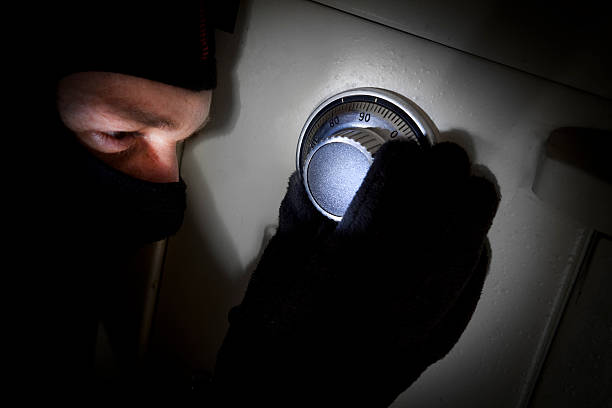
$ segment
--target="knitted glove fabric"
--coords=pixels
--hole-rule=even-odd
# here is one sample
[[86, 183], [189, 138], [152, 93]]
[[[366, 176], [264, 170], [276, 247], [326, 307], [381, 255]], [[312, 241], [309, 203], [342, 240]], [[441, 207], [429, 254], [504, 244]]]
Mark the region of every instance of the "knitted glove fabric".
[[426, 368], [447, 354], [460, 337], [470, 319], [478, 301], [490, 259], [486, 236], [498, 206], [499, 196], [494, 184], [471, 174], [467, 154], [457, 145], [444, 142], [424, 151], [411, 142], [393, 141], [385, 144], [377, 153], [373, 164], [341, 222], [335, 223], [320, 215], [309, 202], [298, 174], [291, 175], [287, 193], [280, 207], [279, 229], [268, 245], [256, 270], [253, 274], [242, 303], [229, 313], [230, 327], [218, 355], [214, 383], [220, 406], [260, 403], [269, 406], [352, 406], [385, 407], [417, 379]]

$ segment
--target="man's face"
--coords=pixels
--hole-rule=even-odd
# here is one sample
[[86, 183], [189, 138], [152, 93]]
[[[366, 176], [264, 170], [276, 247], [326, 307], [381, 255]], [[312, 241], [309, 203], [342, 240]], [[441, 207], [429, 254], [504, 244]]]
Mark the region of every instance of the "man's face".
[[136, 178], [154, 182], [177, 182], [179, 178], [176, 144], [200, 130], [205, 124], [208, 118], [212, 94], [210, 90], [197, 92], [141, 78], [121, 74], [100, 72], [82, 72], [67, 76], [60, 81], [58, 88], [58, 108], [62, 121], [93, 154], [112, 167]]

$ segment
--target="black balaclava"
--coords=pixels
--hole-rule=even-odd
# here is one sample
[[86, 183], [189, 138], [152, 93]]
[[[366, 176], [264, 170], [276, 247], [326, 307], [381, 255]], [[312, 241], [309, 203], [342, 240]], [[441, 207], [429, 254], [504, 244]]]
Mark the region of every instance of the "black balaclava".
[[[222, 5], [178, 1], [172, 2], [117, 2], [110, 0], [102, 2], [44, 2], [32, 8], [30, 26], [34, 29], [28, 43], [18, 44], [33, 59], [32, 64], [24, 64], [33, 86], [27, 95], [29, 103], [16, 106], [28, 112], [28, 120], [19, 122], [21, 131], [17, 136], [27, 145], [13, 152], [19, 152], [19, 164], [7, 178], [16, 179], [22, 188], [12, 196], [20, 211], [8, 217], [19, 226], [20, 234], [9, 238], [23, 248], [17, 255], [13, 273], [28, 280], [14, 307], [25, 313], [26, 318], [17, 313], [24, 326], [32, 327], [32, 333], [14, 330], [20, 342], [27, 343], [24, 351], [15, 353], [26, 372], [17, 377], [26, 378], [36, 375], [36, 387], [47, 400], [57, 393], [65, 400], [71, 396], [89, 395], [98, 320], [110, 309], [118, 315], [126, 314], [126, 324], [140, 318], [129, 315], [131, 309], [121, 307], [131, 302], [142, 305], [140, 296], [150, 292], [150, 287], [145, 288], [139, 278], [142, 269], [130, 263], [137, 247], [172, 235], [181, 226], [185, 205], [185, 183], [153, 183], [133, 178], [112, 168], [96, 158], [63, 123], [57, 111], [57, 83], [63, 77], [72, 73], [87, 71], [113, 72], [132, 75], [196, 91], [216, 87], [213, 27], [232, 32], [233, 17], [224, 17], [208, 7]], [[235, 10], [237, 3], [223, 2], [223, 10]], [[130, 328], [139, 328], [140, 320]], [[220, 21], [230, 22], [221, 27]]]
[[[88, 3], [73, 4], [58, 13], [63, 17], [57, 19], [54, 28], [57, 51], [54, 75], [58, 80], [71, 73], [93, 71], [120, 73], [139, 77], [195, 91], [213, 89], [216, 85], [214, 26], [232, 32], [238, 2], [230, 2], [222, 8], [210, 1], [169, 3], [165, 2], [140, 4], [128, 2], [115, 6], [107, 1], [103, 6], [93, 7]], [[71, 156], [66, 163], [67, 178], [76, 177], [77, 189], [75, 203], [80, 208], [73, 214], [89, 220], [74, 220], [88, 226], [86, 231], [102, 231], [95, 238], [123, 243], [141, 243], [152, 242], [174, 234], [182, 224], [185, 205], [185, 184], [183, 180], [173, 183], [154, 183], [134, 178], [112, 168], [96, 158], [78, 143], [70, 130], [58, 122], [57, 130], [70, 146], [63, 151]]]
[[215, 88], [216, 84], [214, 21], [220, 13], [214, 6], [214, 2], [198, 1], [176, 2], [121, 2], [107, 1], [95, 7], [87, 2], [67, 5], [55, 27], [58, 51], [57, 73], [59, 77], [76, 72], [94, 71], [113, 72], [140, 77], [196, 91]]

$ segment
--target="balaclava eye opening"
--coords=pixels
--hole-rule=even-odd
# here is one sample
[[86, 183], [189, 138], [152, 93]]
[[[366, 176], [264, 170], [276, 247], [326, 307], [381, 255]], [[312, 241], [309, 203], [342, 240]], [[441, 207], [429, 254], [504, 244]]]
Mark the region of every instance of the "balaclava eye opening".
[[[53, 22], [56, 54], [52, 63], [56, 80], [72, 73], [93, 71], [118, 73], [135, 76], [195, 91], [216, 88], [216, 69], [214, 31], [215, 27], [232, 30], [237, 12], [238, 2], [231, 1], [222, 7], [214, 2], [116, 2], [108, 1], [94, 7], [88, 2], [72, 3], [68, 6], [58, 6], [58, 17]], [[92, 222], [101, 232], [102, 237], [134, 242], [151, 242], [176, 233], [182, 222], [185, 205], [185, 184], [182, 179], [175, 183], [153, 183], [131, 177], [106, 165], [77, 143], [70, 130], [58, 122], [58, 132], [64, 135], [70, 146], [62, 150], [70, 156], [66, 177], [74, 179], [77, 198], [87, 210], [86, 216], [98, 214]]]

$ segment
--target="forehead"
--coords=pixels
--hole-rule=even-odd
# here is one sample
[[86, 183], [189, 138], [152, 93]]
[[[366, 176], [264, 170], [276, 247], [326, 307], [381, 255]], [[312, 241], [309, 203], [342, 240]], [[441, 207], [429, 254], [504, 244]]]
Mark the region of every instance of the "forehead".
[[72, 111], [82, 113], [81, 117], [90, 121], [117, 121], [170, 130], [197, 125], [204, 120], [208, 113], [210, 103], [211, 91], [196, 92], [145, 79], [122, 74], [99, 72], [85, 72], [71, 75], [60, 81], [60, 90], [64, 90], [62, 98], [62, 91], [59, 99], [65, 99], [68, 104], [72, 106]]
[[155, 109], [147, 108], [147, 104], [142, 104], [129, 100], [117, 98], [105, 101], [113, 114], [120, 117], [125, 120], [138, 123], [148, 127], [172, 130], [180, 128], [180, 124], [176, 118], [166, 113], [162, 113], [159, 109]]
[[180, 122], [184, 120], [184, 116], [189, 113], [192, 102], [188, 96], [189, 91], [137, 77], [132, 77], [127, 75], [99, 72], [86, 72], [71, 75], [60, 82], [60, 97], [76, 111], [88, 110], [90, 114], [94, 115], [98, 114], [103, 115], [109, 120], [112, 115], [127, 121], [140, 123], [147, 126], [171, 129], [179, 127]]

